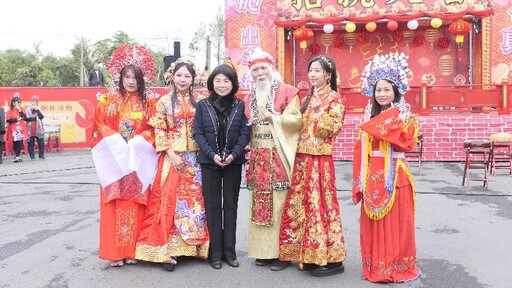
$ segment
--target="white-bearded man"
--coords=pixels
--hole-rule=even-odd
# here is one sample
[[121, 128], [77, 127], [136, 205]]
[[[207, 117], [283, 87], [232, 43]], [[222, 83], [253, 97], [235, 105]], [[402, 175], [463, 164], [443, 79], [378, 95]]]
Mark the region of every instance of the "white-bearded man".
[[270, 54], [258, 48], [249, 58], [249, 66], [251, 75], [256, 82], [256, 87], [245, 99], [246, 108], [245, 113], [251, 127], [250, 152], [247, 175], [248, 188], [250, 192], [249, 256], [256, 259], [255, 265], [260, 266], [270, 265], [270, 269], [274, 271], [280, 271], [286, 268], [290, 262], [279, 261], [279, 237], [281, 216], [289, 187], [301, 124], [300, 101], [297, 95], [298, 91], [295, 87], [282, 83], [280, 78], [273, 68], [273, 60]]

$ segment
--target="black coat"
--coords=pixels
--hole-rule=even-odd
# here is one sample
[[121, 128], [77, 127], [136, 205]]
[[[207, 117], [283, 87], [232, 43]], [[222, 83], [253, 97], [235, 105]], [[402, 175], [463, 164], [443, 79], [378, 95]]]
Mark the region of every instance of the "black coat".
[[93, 69], [89, 74], [89, 86], [93, 87], [100, 86], [104, 86], [104, 76], [102, 71], [100, 70], [98, 70], [98, 75], [96, 75], [96, 70]]
[[[6, 117], [4, 109], [1, 106], [0, 108], [0, 143], [4, 143], [5, 142], [4, 137], [5, 132], [6, 134], [6, 121], [5, 117]], [[0, 151], [1, 154], [3, 152], [1, 151]]]
[[[220, 155], [218, 139], [219, 123], [219, 118], [215, 109], [212, 103], [211, 96], [198, 102], [195, 115], [193, 137], [201, 150], [197, 158], [197, 162], [203, 164], [215, 164], [213, 159], [216, 154]], [[245, 107], [244, 101], [235, 97], [231, 106], [230, 112], [227, 116], [226, 127], [226, 148], [234, 158], [232, 164], [243, 164], [245, 161], [245, 148], [249, 142], [249, 135], [250, 131], [244, 111]]]

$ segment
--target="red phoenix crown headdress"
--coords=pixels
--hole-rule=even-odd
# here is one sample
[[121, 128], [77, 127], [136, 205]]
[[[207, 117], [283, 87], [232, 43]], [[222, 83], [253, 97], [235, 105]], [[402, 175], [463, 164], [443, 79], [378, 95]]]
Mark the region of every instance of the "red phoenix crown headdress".
[[138, 66], [142, 70], [144, 77], [145, 81], [150, 82], [155, 78], [156, 74], [155, 72], [156, 68], [151, 51], [144, 46], [140, 45], [134, 45], [124, 44], [115, 48], [111, 61], [107, 61], [107, 68], [112, 78], [115, 79], [119, 78], [121, 71], [125, 66], [129, 65], [133, 65]]

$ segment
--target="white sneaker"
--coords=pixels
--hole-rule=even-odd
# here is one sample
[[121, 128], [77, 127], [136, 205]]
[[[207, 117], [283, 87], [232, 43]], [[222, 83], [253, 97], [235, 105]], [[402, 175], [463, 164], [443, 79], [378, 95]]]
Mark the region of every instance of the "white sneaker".
[[14, 163], [22, 162], [19, 160], [21, 160], [20, 157], [15, 157], [13, 160]]
[[120, 267], [124, 265], [124, 264], [123, 260], [118, 260], [120, 261], [111, 261], [110, 266], [113, 267]]
[[134, 265], [138, 263], [138, 260], [132, 259], [130, 259], [128, 258], [124, 260], [125, 263], [129, 265]]

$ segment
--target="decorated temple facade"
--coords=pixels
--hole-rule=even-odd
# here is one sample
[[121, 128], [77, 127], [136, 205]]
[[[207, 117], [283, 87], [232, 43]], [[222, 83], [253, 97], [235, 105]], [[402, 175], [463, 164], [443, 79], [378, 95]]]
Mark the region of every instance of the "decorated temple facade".
[[[361, 74], [367, 62], [375, 55], [393, 52], [402, 52], [409, 56], [409, 64], [413, 73], [410, 80], [411, 88], [421, 87], [422, 81], [429, 86], [484, 85], [502, 84], [505, 75], [508, 79], [510, 72], [512, 45], [512, 6], [509, 1], [477, 0], [323, 0], [256, 0], [252, 1], [236, 0], [226, 0], [226, 52], [239, 66], [242, 72], [247, 71], [247, 58], [255, 47], [260, 46], [275, 56], [277, 67], [286, 82], [303, 89], [308, 89], [307, 64], [310, 58], [318, 54], [326, 54], [334, 58], [338, 65], [339, 85], [342, 91], [357, 93], [361, 83]], [[247, 74], [240, 75], [243, 88], [250, 89], [252, 84]]]

